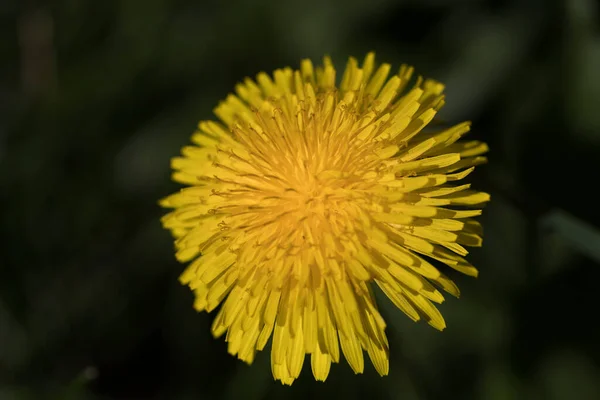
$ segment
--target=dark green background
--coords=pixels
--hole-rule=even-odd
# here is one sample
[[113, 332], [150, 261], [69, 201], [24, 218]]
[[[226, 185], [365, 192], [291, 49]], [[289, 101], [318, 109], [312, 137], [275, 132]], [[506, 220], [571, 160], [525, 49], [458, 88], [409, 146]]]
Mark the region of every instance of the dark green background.
[[[308, 0], [297, 2], [270, 0], [56, 0], [51, 2], [1, 0], [0, 5], [0, 343], [0, 399], [281, 399], [286, 398], [405, 399], [600, 399], [600, 357], [597, 288], [600, 278], [600, 222], [596, 190], [600, 173], [600, 44], [599, 5], [594, 0], [411, 0]], [[380, 379], [369, 364], [364, 375], [354, 376], [346, 362], [334, 366], [326, 384], [314, 383], [308, 364], [299, 379], [290, 389], [272, 381], [267, 351], [250, 368], [227, 354], [224, 340], [213, 340], [208, 329], [213, 315], [194, 313], [191, 293], [176, 280], [183, 267], [174, 260], [171, 237], [160, 227], [157, 199], [178, 189], [170, 180], [169, 161], [187, 141], [198, 120], [212, 117], [211, 109], [245, 76], [330, 54], [340, 68], [349, 54], [362, 58], [368, 50], [377, 50], [378, 60], [414, 65], [419, 72], [447, 83], [447, 104], [441, 116], [454, 123], [469, 118], [475, 123], [471, 137], [490, 143], [490, 164], [479, 168], [472, 181], [493, 196], [484, 214], [485, 244], [470, 255], [482, 273], [478, 280], [452, 273], [463, 293], [461, 300], [449, 299], [441, 307], [449, 326], [442, 334], [423, 324], [414, 324], [387, 302], [382, 302], [392, 349], [390, 376]]]

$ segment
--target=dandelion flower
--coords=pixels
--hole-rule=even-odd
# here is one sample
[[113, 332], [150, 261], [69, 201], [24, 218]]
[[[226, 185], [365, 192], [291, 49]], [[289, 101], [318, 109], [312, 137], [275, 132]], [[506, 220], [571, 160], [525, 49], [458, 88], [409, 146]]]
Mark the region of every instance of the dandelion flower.
[[481, 205], [490, 199], [488, 194], [471, 190], [469, 184], [459, 184], [477, 165], [485, 162], [486, 143], [458, 140], [470, 130], [468, 121], [445, 129], [431, 122], [444, 103], [442, 83], [419, 78], [409, 87], [413, 69], [403, 65], [390, 79], [390, 64], [376, 66], [373, 52], [360, 64], [350, 57], [338, 88], [334, 66], [328, 56], [318, 68], [305, 59], [298, 70], [285, 68], [246, 79], [214, 111], [220, 121], [201, 121], [191, 139], [194, 145], [183, 147], [181, 156], [172, 159], [173, 179], [188, 186], [161, 201], [162, 206], [174, 209], [161, 220], [174, 236], [177, 260], [189, 264], [179, 280], [195, 292], [195, 310], [211, 312], [221, 305], [211, 328], [215, 338], [225, 334], [229, 353], [250, 364], [271, 339], [271, 363], [274, 379], [290, 385], [299, 375], [308, 354], [315, 379], [325, 381], [332, 363], [338, 363], [342, 354], [355, 373], [363, 372], [365, 350], [380, 376], [389, 374], [389, 349], [385, 331], [386, 324], [378, 310], [372, 291], [377, 287], [412, 320], [423, 320], [440, 331], [446, 327], [442, 316], [434, 304], [444, 301], [441, 290], [458, 297], [458, 287], [431, 263], [441, 263], [473, 277], [478, 272], [465, 258], [467, 246], [481, 246], [481, 225], [472, 218], [481, 214]]

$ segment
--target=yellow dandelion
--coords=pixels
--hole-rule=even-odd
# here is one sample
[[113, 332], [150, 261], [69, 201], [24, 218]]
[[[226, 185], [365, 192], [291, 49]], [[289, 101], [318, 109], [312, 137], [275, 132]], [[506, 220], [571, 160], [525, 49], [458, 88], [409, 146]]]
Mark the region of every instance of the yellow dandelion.
[[314, 69], [311, 61], [303, 60], [299, 70], [286, 68], [248, 78], [214, 110], [220, 121], [201, 121], [191, 139], [194, 145], [183, 147], [182, 156], [172, 159], [173, 179], [189, 186], [161, 201], [162, 206], [175, 209], [162, 218], [163, 225], [173, 233], [179, 262], [191, 262], [179, 280], [195, 292], [195, 309], [210, 312], [222, 304], [211, 328], [215, 338], [225, 334], [229, 353], [250, 364], [272, 337], [271, 363], [274, 379], [290, 385], [300, 374], [305, 357], [309, 353], [314, 379], [325, 381], [332, 363], [340, 362], [340, 350], [355, 374], [364, 371], [364, 350], [381, 376], [388, 375], [389, 354], [384, 322], [372, 294], [375, 285], [412, 320], [424, 320], [439, 331], [446, 327], [442, 316], [434, 304], [445, 300], [438, 288], [457, 297], [459, 288], [431, 263], [437, 261], [473, 277], [478, 271], [464, 258], [467, 246], [481, 246], [481, 225], [471, 218], [481, 214], [480, 205], [489, 200], [489, 194], [470, 190], [470, 184], [457, 184], [485, 160], [486, 144], [478, 141], [458, 141], [470, 128], [468, 121], [445, 129], [428, 126], [444, 103], [442, 83], [419, 79], [407, 90], [414, 69], [404, 66], [389, 79], [390, 64], [376, 66], [373, 52], [360, 65], [350, 57], [338, 88], [332, 60], [325, 56], [323, 66]]

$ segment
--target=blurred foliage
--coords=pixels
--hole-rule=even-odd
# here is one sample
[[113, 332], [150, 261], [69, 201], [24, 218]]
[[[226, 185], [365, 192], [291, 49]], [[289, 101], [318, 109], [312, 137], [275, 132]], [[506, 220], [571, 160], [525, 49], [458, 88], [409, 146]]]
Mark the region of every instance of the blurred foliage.
[[[298, 3], [269, 0], [194, 1], [188, 0], [0, 1], [0, 185], [2, 250], [0, 258], [0, 399], [276, 399], [280, 398], [483, 399], [600, 399], [600, 329], [596, 320], [596, 285], [600, 280], [600, 223], [595, 192], [600, 154], [600, 73], [600, 11], [595, 0], [306, 0]], [[227, 355], [225, 343], [210, 336], [211, 315], [194, 313], [191, 293], [176, 282], [182, 267], [174, 261], [169, 235], [160, 228], [157, 199], [177, 189], [170, 181], [169, 160], [187, 140], [198, 120], [211, 117], [211, 110], [243, 77], [330, 53], [339, 66], [349, 54], [362, 57], [368, 50], [376, 50], [379, 60], [414, 64], [418, 72], [447, 83], [447, 105], [441, 116], [450, 122], [470, 118], [474, 123], [473, 136], [491, 144], [490, 164], [479, 169], [473, 183], [493, 195], [483, 217], [486, 234], [484, 247], [470, 255], [482, 272], [478, 280], [454, 275], [463, 293], [461, 300], [449, 300], [441, 307], [449, 326], [443, 334], [411, 321], [382, 300], [392, 350], [390, 377], [379, 378], [371, 366], [359, 377], [344, 363], [334, 367], [326, 384], [314, 383], [308, 365], [291, 389], [272, 382], [267, 350], [249, 367]]]

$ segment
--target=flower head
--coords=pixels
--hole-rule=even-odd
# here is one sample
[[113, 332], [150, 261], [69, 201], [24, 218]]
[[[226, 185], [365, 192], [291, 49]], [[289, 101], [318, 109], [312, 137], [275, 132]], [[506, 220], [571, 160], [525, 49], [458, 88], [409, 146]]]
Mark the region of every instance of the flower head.
[[226, 334], [229, 353], [250, 364], [272, 337], [271, 364], [274, 378], [290, 385], [300, 374], [306, 354], [310, 355], [312, 371], [316, 380], [326, 380], [332, 363], [340, 361], [340, 350], [355, 373], [364, 371], [364, 350], [381, 376], [388, 374], [389, 358], [385, 326], [372, 293], [375, 285], [412, 320], [424, 320], [441, 331], [446, 323], [434, 304], [444, 301], [439, 289], [458, 297], [458, 287], [432, 264], [439, 262], [473, 277], [478, 271], [465, 260], [466, 246], [481, 246], [481, 225], [471, 218], [481, 214], [480, 205], [490, 199], [488, 194], [470, 190], [470, 184], [457, 184], [485, 160], [486, 144], [476, 141], [458, 141], [470, 128], [468, 121], [443, 130], [430, 123], [444, 103], [442, 83], [420, 79], [408, 90], [413, 70], [405, 65], [389, 79], [390, 64], [375, 65], [374, 54], [368, 54], [361, 66], [351, 57], [337, 88], [336, 72], [328, 57], [315, 71], [311, 62], [304, 59], [299, 70], [284, 68], [246, 80], [214, 110], [221, 122], [202, 121], [191, 139], [194, 145], [182, 148], [182, 156], [172, 159], [173, 179], [189, 186], [161, 201], [161, 205], [175, 209], [161, 220], [176, 238], [177, 260], [191, 262], [179, 280], [195, 291], [195, 309], [210, 312], [222, 303], [211, 330], [216, 337]]

